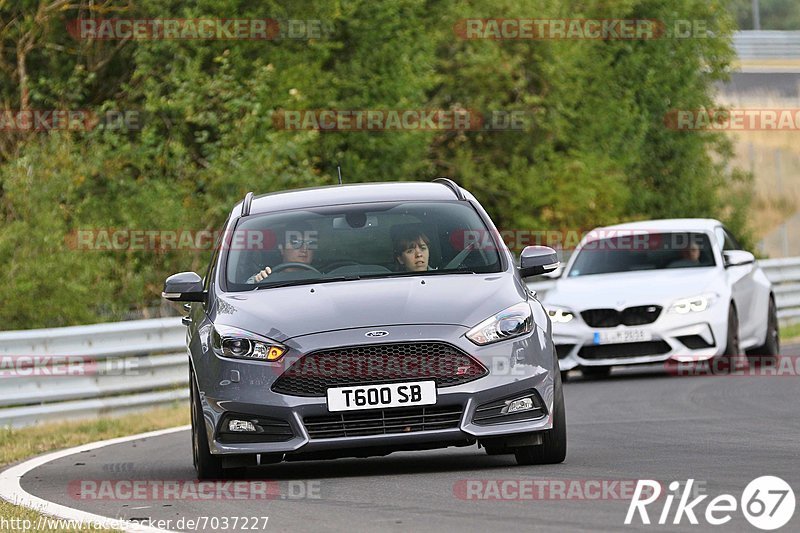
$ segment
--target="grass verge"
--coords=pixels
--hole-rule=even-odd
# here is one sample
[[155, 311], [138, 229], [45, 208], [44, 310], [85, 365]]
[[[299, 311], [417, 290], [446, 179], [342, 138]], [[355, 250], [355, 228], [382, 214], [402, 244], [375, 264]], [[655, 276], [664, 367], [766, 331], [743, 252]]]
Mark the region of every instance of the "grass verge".
[[780, 327], [780, 333], [781, 343], [784, 344], [792, 342], [793, 343], [800, 342], [800, 323]]
[[[62, 422], [17, 429], [4, 428], [0, 429], [0, 469], [4, 469], [11, 464], [44, 453], [97, 441], [189, 424], [189, 410], [187, 405], [183, 402], [173, 406], [154, 409], [138, 413], [116, 417], [105, 417], [91, 420]], [[33, 530], [60, 533], [98, 530], [85, 527], [80, 529], [52, 527], [35, 528], [42, 515], [35, 511], [0, 500], [0, 531], [4, 532]], [[26, 529], [25, 524], [34, 524], [32, 528]]]

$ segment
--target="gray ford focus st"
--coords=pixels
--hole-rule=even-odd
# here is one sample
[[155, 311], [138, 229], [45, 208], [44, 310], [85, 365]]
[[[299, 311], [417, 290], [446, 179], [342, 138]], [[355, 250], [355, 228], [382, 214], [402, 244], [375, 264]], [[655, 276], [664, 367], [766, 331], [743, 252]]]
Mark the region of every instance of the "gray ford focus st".
[[489, 217], [474, 196], [447, 178], [430, 182], [362, 184], [305, 189], [255, 196], [251, 192], [232, 209], [204, 278], [193, 272], [177, 273], [166, 280], [163, 298], [190, 303], [187, 340], [189, 354], [194, 465], [200, 479], [224, 477], [226, 469], [296, 460], [385, 455], [394, 451], [478, 445], [491, 454], [513, 454], [519, 464], [560, 463], [566, 457], [566, 422], [560, 375], [548, 314], [523, 282], [523, 278], [554, 270], [558, 264], [554, 250], [542, 246], [523, 249], [518, 266]]

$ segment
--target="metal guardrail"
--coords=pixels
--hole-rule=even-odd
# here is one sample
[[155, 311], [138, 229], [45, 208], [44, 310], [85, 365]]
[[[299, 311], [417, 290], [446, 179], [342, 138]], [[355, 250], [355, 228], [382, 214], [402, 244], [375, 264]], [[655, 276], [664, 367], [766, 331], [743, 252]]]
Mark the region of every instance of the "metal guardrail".
[[178, 317], [61, 328], [0, 332], [0, 426], [18, 427], [41, 422], [93, 416], [162, 405], [188, 398], [188, 362], [185, 343], [185, 328]]
[[[188, 360], [185, 344], [185, 328], [177, 317], [61, 328], [0, 332], [0, 426], [20, 427], [41, 422], [119, 413], [188, 400]], [[800, 321], [800, 257], [759, 261], [760, 265], [773, 284], [780, 318], [783, 323]], [[529, 287], [542, 295], [555, 284], [555, 279], [528, 283]]]
[[[800, 321], [800, 258], [786, 258], [782, 259], [770, 259], [757, 262], [773, 285], [779, 319], [783, 325]], [[556, 281], [552, 279], [546, 279], [527, 283], [528, 287], [536, 292], [541, 299], [555, 285]]]
[[758, 261], [767, 276], [773, 284], [773, 291], [775, 295], [779, 319], [785, 324], [800, 321], [800, 258], [784, 258]]
[[800, 31], [790, 31], [751, 30], [735, 32], [733, 36], [733, 45], [740, 60], [779, 59], [800, 59]]

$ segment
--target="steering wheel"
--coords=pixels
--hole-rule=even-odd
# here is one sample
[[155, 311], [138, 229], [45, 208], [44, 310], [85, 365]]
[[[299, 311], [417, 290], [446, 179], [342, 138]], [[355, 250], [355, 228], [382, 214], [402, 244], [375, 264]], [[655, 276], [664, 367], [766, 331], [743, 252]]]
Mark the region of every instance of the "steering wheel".
[[299, 262], [288, 262], [286, 263], [282, 263], [271, 268], [273, 274], [280, 272], [289, 268], [299, 268], [312, 271], [318, 274], [322, 273], [314, 267], [308, 264]]
[[357, 265], [361, 265], [358, 262], [350, 260], [344, 260], [340, 261], [337, 261], [329, 264], [324, 267], [327, 273], [337, 268], [344, 266]]

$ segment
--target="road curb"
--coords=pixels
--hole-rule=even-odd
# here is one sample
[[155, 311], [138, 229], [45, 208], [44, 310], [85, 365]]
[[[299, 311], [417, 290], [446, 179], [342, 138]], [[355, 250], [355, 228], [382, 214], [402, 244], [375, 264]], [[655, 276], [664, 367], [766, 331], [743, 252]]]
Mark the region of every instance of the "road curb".
[[190, 429], [189, 425], [181, 426], [95, 442], [41, 455], [27, 460], [0, 472], [0, 498], [12, 504], [21, 506], [51, 517], [59, 519], [72, 520], [85, 523], [100, 524], [104, 527], [113, 528], [121, 528], [125, 531], [140, 533], [161, 533], [170, 531], [142, 525], [128, 520], [112, 518], [94, 514], [51, 502], [30, 494], [21, 487], [21, 480], [23, 476], [35, 469], [52, 461], [82, 452], [94, 450], [108, 446], [146, 438], [161, 436]]

